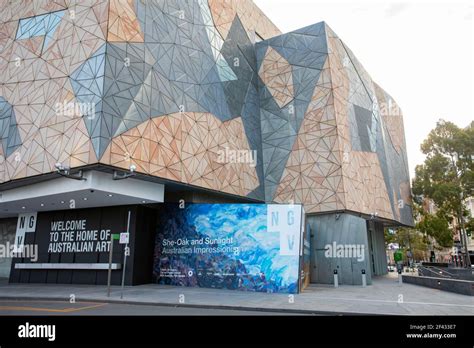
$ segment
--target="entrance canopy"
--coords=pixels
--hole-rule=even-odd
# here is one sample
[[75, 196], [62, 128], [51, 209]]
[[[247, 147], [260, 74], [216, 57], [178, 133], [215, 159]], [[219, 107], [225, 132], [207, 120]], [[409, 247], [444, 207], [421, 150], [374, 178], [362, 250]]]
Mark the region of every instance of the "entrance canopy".
[[156, 183], [130, 178], [123, 180], [113, 180], [112, 174], [91, 170], [83, 173], [86, 180], [76, 180], [64, 177], [57, 178], [0, 192], [0, 218], [16, 216], [20, 213], [62, 210], [74, 208], [78, 209], [96, 207], [157, 203], [164, 202], [164, 185]]

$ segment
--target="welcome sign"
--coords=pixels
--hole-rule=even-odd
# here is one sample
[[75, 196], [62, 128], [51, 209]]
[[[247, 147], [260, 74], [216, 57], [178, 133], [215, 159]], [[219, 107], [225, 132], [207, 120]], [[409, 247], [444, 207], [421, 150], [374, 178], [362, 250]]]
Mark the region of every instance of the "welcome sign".
[[[113, 242], [111, 283], [117, 285], [121, 284], [124, 256], [126, 252], [128, 260], [132, 260], [125, 269], [125, 285], [131, 285], [148, 283], [152, 282], [151, 267], [154, 245], [150, 241], [155, 236], [156, 210], [141, 206], [111, 206], [57, 211], [39, 212], [36, 220], [36, 214], [22, 215], [18, 225], [24, 236], [23, 254], [14, 256], [10, 274], [10, 283], [44, 283], [89, 284], [102, 285], [107, 284], [110, 250]], [[117, 236], [128, 230], [128, 245], [120, 243], [111, 236]], [[34, 255], [27, 247], [34, 246]], [[127, 219], [130, 211], [130, 220]]]
[[106, 229], [90, 228], [87, 222], [87, 219], [81, 219], [77, 220], [59, 220], [51, 221], [51, 228], [49, 234], [49, 238], [48, 253], [63, 253], [108, 252], [110, 247], [110, 239], [111, 229]]
[[160, 214], [160, 226], [155, 239], [155, 250], [153, 275], [156, 282], [163, 284], [206, 287], [266, 292], [278, 292], [297, 293], [298, 289], [303, 210], [301, 205], [231, 204], [190, 204], [183, 208], [176, 205], [165, 205]]

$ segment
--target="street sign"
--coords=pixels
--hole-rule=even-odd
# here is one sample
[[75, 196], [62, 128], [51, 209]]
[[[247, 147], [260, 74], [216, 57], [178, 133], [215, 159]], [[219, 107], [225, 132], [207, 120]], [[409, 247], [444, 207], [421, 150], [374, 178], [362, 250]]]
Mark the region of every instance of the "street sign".
[[129, 233], [127, 232], [123, 232], [125, 233], [120, 233], [120, 239], [119, 243], [122, 244], [128, 244], [129, 242]]
[[127, 228], [126, 232], [120, 234], [120, 243], [122, 244], [126, 244], [125, 248], [124, 257], [122, 276], [121, 287], [121, 294], [120, 298], [123, 299], [124, 286], [125, 278], [125, 273], [127, 261], [127, 256], [130, 256], [130, 250], [128, 246], [129, 239], [130, 223], [131, 216], [131, 212], [129, 209], [128, 214], [127, 224]]

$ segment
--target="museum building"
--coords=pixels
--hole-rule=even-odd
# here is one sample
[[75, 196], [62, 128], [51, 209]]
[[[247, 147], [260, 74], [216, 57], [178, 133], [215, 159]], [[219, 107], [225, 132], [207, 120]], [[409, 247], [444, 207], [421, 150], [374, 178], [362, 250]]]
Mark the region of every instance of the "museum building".
[[[393, 98], [373, 80], [350, 49], [324, 21], [283, 34], [251, 0], [137, 0], [55, 1], [3, 1], [0, 22], [0, 242], [5, 253], [8, 245], [37, 246], [37, 256], [9, 255], [0, 258], [0, 275], [12, 282], [84, 284], [106, 284], [110, 247], [113, 243], [112, 284], [120, 284], [125, 248], [129, 250], [124, 283], [132, 285], [156, 282], [171, 285], [204, 286], [272, 292], [299, 292], [309, 283], [331, 283], [337, 270], [340, 284], [360, 284], [364, 272], [370, 285], [373, 276], [387, 273], [383, 228], [413, 225], [411, 196], [402, 111]], [[126, 242], [113, 238], [120, 233], [128, 233]]]

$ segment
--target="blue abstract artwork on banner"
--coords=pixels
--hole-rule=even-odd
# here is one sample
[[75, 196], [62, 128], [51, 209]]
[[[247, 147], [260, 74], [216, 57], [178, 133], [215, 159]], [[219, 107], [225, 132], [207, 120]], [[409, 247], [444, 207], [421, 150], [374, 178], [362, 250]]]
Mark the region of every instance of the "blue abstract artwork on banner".
[[[189, 204], [181, 209], [176, 205], [166, 204], [160, 212], [160, 221], [155, 240], [154, 265], [153, 274], [155, 282], [162, 284], [185, 286], [192, 286], [266, 292], [298, 293], [298, 288], [300, 235], [301, 231], [301, 206], [292, 206], [297, 212], [296, 216], [291, 215], [290, 234], [283, 228], [281, 232], [273, 227], [269, 229], [269, 214], [276, 214], [271, 209], [277, 205], [255, 204]], [[279, 223], [284, 226], [284, 215]]]

